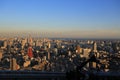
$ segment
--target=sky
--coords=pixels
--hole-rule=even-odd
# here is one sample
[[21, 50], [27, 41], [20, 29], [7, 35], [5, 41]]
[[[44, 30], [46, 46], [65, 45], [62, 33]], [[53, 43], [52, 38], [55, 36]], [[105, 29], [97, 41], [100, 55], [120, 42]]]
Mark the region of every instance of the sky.
[[23, 35], [30, 34], [34, 36], [39, 35], [37, 36], [46, 37], [51, 37], [70, 38], [120, 38], [120, 0], [0, 0], [0, 33], [1, 35], [8, 34], [21, 34]]

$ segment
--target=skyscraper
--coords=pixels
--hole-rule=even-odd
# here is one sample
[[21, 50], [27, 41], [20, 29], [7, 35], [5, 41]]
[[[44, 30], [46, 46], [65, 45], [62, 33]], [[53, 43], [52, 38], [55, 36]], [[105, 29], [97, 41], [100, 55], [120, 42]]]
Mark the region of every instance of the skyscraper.
[[80, 49], [80, 45], [77, 45], [76, 48], [76, 53], [79, 54], [82, 52], [81, 47]]
[[[90, 53], [90, 57], [94, 55], [97, 59], [99, 58], [99, 54], [97, 50], [97, 45], [95, 41], [93, 44], [93, 48]], [[89, 65], [90, 63], [90, 68], [96, 68], [98, 64], [95, 62], [90, 62]]]
[[16, 59], [14, 58], [12, 58], [10, 62], [10, 69], [13, 70], [17, 70], [16, 65], [17, 67]]
[[26, 39], [22, 39], [21, 43], [22, 45], [22, 49], [23, 49], [26, 43]]
[[8, 47], [7, 46], [7, 41], [5, 40], [3, 44], [4, 48]]
[[52, 43], [48, 42], [48, 48], [51, 48], [51, 44]]
[[11, 47], [8, 43], [7, 48], [7, 53], [10, 53], [11, 51]]
[[93, 52], [97, 52], [97, 45], [95, 41], [93, 44]]
[[0, 62], [3, 56], [3, 52], [4, 51], [0, 50]]

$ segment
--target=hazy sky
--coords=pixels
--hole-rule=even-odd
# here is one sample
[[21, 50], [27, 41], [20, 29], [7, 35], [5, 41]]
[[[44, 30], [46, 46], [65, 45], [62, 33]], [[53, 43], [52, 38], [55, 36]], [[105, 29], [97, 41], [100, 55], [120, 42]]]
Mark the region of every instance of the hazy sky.
[[0, 33], [24, 33], [37, 34], [43, 37], [43, 36], [48, 37], [60, 37], [79, 38], [120, 38], [120, 0], [0, 0]]

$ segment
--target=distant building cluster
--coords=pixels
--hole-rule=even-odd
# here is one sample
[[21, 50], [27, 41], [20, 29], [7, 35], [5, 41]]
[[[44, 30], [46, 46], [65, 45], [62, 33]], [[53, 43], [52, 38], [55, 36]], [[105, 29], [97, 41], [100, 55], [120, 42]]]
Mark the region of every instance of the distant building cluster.
[[99, 63], [93, 62], [89, 62], [84, 68], [85, 70], [94, 71], [120, 71], [120, 40], [89, 40], [71, 39], [56, 39], [38, 38], [33, 38], [30, 36], [26, 38], [17, 38], [19, 37], [13, 38], [9, 38], [1, 39], [0, 42], [0, 70], [34, 70], [39, 71], [58, 72], [64, 72], [69, 71], [74, 69], [83, 62], [88, 59], [93, 55], [97, 56], [95, 57], [101, 62]]

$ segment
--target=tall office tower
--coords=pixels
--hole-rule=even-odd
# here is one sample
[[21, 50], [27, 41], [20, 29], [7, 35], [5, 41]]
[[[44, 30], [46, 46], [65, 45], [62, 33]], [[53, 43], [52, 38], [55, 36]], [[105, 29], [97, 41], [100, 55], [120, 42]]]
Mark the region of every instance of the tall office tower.
[[10, 53], [11, 51], [11, 47], [8, 43], [7, 48], [7, 53]]
[[60, 41], [57, 41], [56, 43], [56, 47], [59, 48], [61, 48], [61, 44]]
[[17, 66], [16, 68], [17, 65], [16, 60], [15, 58], [12, 58], [10, 62], [10, 69], [13, 70], [17, 70]]
[[3, 56], [3, 52], [4, 51], [0, 50], [0, 62]]
[[47, 60], [47, 57], [45, 56], [43, 56], [43, 60]]
[[48, 42], [48, 48], [51, 48], [51, 44], [52, 43]]
[[[91, 50], [92, 49], [90, 49], [84, 48], [86, 49], [82, 49], [82, 54], [80, 54], [80, 56], [85, 58], [88, 59], [89, 59], [89, 54]], [[86, 67], [89, 68], [89, 63], [88, 64], [87, 62]]]
[[77, 45], [76, 48], [76, 53], [80, 54], [81, 52], [81, 50], [80, 45]]
[[56, 48], [54, 48], [54, 51], [55, 55], [58, 55], [58, 49]]
[[89, 58], [89, 54], [91, 50], [92, 49], [83, 49], [82, 54], [83, 52], [83, 57], [87, 58], [88, 59]]
[[99, 58], [99, 54], [100, 55], [98, 51], [97, 50], [97, 45], [95, 41], [93, 44], [93, 48], [92, 53], [97, 57], [95, 58]]
[[47, 60], [50, 60], [50, 53], [49, 50], [46, 54]]
[[3, 47], [6, 48], [7, 46], [7, 41], [5, 40], [3, 44]]
[[28, 54], [29, 58], [32, 58], [33, 56], [32, 47], [30, 45], [28, 49]]
[[[96, 68], [96, 62], [89, 62], [89, 67], [92, 68]], [[89, 55], [89, 57], [92, 57], [94, 54], [96, 56], [95, 52], [92, 51], [94, 50], [92, 50]]]
[[35, 46], [40, 46], [38, 44], [38, 40], [35, 41]]
[[[97, 50], [97, 45], [95, 41], [93, 44], [93, 48], [91, 52], [90, 53], [90, 57], [94, 55], [95, 55], [95, 56], [98, 60], [99, 56], [99, 54]], [[90, 62], [90, 67], [92, 68], [96, 68], [98, 64], [95, 62]]]
[[36, 46], [40, 46], [41, 45], [41, 41], [40, 40], [36, 40]]
[[97, 45], [95, 41], [93, 44], [93, 52], [97, 52]]
[[22, 40], [22, 50], [24, 48], [26, 41], [24, 40]]
[[112, 48], [114, 53], [117, 53], [118, 52], [117, 48], [117, 44], [119, 43], [112, 43]]

